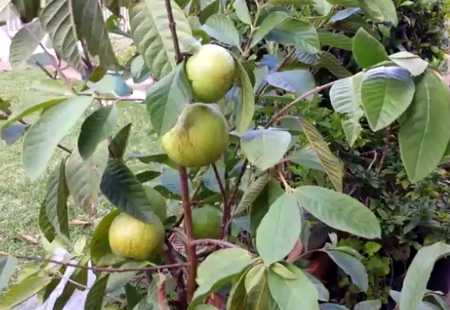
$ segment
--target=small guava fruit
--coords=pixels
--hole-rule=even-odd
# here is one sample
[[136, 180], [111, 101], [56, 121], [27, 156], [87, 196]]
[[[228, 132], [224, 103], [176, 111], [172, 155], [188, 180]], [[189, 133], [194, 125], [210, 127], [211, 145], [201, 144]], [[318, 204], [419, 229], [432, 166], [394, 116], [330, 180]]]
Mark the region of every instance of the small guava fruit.
[[201, 167], [215, 162], [223, 153], [227, 147], [229, 138], [226, 120], [216, 105], [195, 103], [187, 105], [180, 115], [174, 127], [164, 134], [161, 140], [162, 147], [165, 151], [170, 159], [181, 166], [192, 167]]
[[221, 229], [221, 212], [216, 208], [212, 206], [206, 206], [199, 208], [194, 208], [192, 211], [192, 219], [193, 237], [196, 239], [202, 239], [209, 238], [216, 239], [220, 237]]
[[109, 244], [111, 249], [114, 254], [124, 257], [139, 260], [145, 260], [149, 259], [160, 250], [164, 240], [164, 227], [160, 221], [156, 221], [153, 223], [145, 223], [125, 213], [121, 213], [115, 217], [110, 226], [109, 231]]
[[206, 44], [201, 47], [196, 54], [189, 58], [186, 64], [186, 68], [187, 76], [191, 83], [194, 97], [197, 101], [206, 103], [215, 102], [223, 97], [232, 86], [235, 76], [236, 65], [232, 55], [225, 48], [212, 44]]

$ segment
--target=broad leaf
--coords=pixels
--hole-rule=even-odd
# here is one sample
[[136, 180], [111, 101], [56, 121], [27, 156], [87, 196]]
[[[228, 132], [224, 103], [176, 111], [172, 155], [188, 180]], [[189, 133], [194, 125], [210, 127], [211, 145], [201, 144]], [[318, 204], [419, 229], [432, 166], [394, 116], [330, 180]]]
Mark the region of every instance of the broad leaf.
[[244, 23], [251, 25], [251, 19], [248, 7], [245, 0], [236, 0], [234, 3], [234, 8], [239, 19]]
[[405, 120], [401, 125], [399, 133], [399, 141], [402, 160], [409, 178], [411, 181], [416, 182], [424, 178], [435, 169], [440, 162], [445, 153], [450, 137], [450, 92], [447, 85], [433, 71], [428, 71], [419, 81], [417, 85], [417, 90], [412, 105], [405, 115]]
[[191, 89], [184, 70], [184, 65], [180, 64], [175, 70], [153, 85], [148, 93], [145, 101], [151, 120], [153, 127], [158, 133], [160, 135], [162, 135], [171, 129], [175, 124], [185, 105], [191, 101], [192, 96]]
[[344, 173], [344, 167], [342, 161], [333, 154], [329, 148], [328, 145], [320, 133], [312, 124], [305, 120], [303, 120], [303, 131], [306, 137], [309, 142], [311, 147], [317, 155], [323, 168], [328, 176], [331, 182], [337, 191], [342, 191], [342, 181]]
[[318, 219], [327, 225], [333, 228], [350, 233], [354, 235], [370, 239], [381, 238], [381, 230], [379, 222], [375, 215], [365, 206], [355, 199], [347, 195], [324, 188], [316, 186], [300, 186], [295, 191], [295, 195], [299, 201], [300, 205]]
[[33, 124], [26, 134], [23, 146], [23, 161], [27, 174], [34, 180], [43, 173], [57, 145], [69, 132], [91, 103], [93, 98], [85, 96], [80, 96], [68, 99], [61, 103], [46, 110], [37, 122]]
[[320, 171], [325, 172], [324, 167], [323, 169], [322, 164], [317, 154], [314, 150], [310, 145], [308, 145], [300, 149], [294, 151], [289, 153], [288, 159], [294, 163], [295, 163], [309, 169], [312, 169]]
[[267, 266], [275, 262], [282, 260], [293, 248], [301, 233], [301, 215], [299, 205], [295, 196], [286, 192], [272, 204], [258, 227], [256, 234], [256, 248]]
[[[358, 7], [354, 7], [358, 5], [358, 3], [355, 4], [357, 5], [349, 5], [353, 7], [351, 7], [337, 11], [330, 19], [330, 23], [336, 23], [342, 21], [344, 21], [349, 18], [355, 15], [360, 13], [362, 10]], [[351, 1], [357, 2], [359, 0], [348, 0]], [[331, 3], [334, 0], [326, 0]]]
[[37, 272], [39, 273], [34, 273], [25, 278], [18, 283], [13, 285], [9, 287], [9, 289], [0, 295], [0, 310], [8, 310], [13, 308], [19, 304], [23, 302], [37, 293], [47, 286], [51, 282], [52, 278], [48, 273], [41, 272], [43, 273]]
[[254, 181], [249, 186], [245, 191], [238, 205], [234, 211], [234, 215], [239, 215], [247, 211], [249, 211], [251, 206], [262, 192], [270, 180], [271, 178], [269, 174], [265, 173]]
[[249, 128], [252, 122], [255, 110], [255, 99], [252, 85], [249, 77], [246, 70], [241, 63], [237, 61], [240, 83], [240, 99], [238, 113], [236, 117], [236, 128], [239, 133], [242, 133]]
[[268, 14], [262, 21], [258, 26], [258, 27], [253, 36], [251, 43], [251, 47], [253, 47], [257, 44], [263, 39], [276, 27], [281, 24], [284, 20], [288, 18], [288, 14], [284, 12], [280, 11], [273, 11]]
[[63, 160], [55, 170], [50, 179], [48, 185], [47, 193], [43, 203], [39, 217], [40, 221], [44, 221], [43, 217], [45, 217], [46, 225], [40, 225], [43, 233], [49, 242], [53, 241], [55, 234], [61, 235], [66, 238], [69, 238], [68, 209], [67, 202], [69, 193], [65, 177], [65, 160]]
[[266, 78], [267, 83], [272, 86], [283, 89], [285, 91], [294, 93], [299, 96], [310, 90], [315, 87], [315, 81], [313, 76], [309, 70], [305, 69], [298, 69], [294, 70], [291, 70], [279, 72], [273, 72], [269, 74]]
[[59, 55], [77, 70], [83, 73], [84, 67], [78, 44], [77, 27], [75, 23], [75, 16], [82, 13], [80, 12], [75, 12], [70, 0], [52, 0], [47, 1], [46, 6], [41, 10], [40, 17], [40, 21], [43, 27], [49, 35], [52, 42], [53, 47]]
[[[143, 57], [146, 65], [149, 69], [151, 74], [158, 79], [160, 79], [172, 71], [175, 66], [175, 54], [174, 45], [169, 26], [169, 21], [164, 0], [144, 0], [130, 8], [130, 21], [133, 39], [135, 42], [140, 53]], [[192, 44], [193, 38], [189, 23], [181, 8], [172, 0], [172, 9], [176, 26], [181, 51], [186, 52], [190, 51], [189, 45]]]
[[90, 254], [94, 263], [97, 265], [101, 265], [102, 261], [106, 261], [114, 259], [109, 243], [108, 235], [110, 226], [115, 217], [121, 212], [117, 209], [114, 209], [109, 213], [105, 216], [102, 219], [96, 227], [92, 236], [89, 247], [90, 247]]
[[336, 112], [345, 115], [345, 119], [342, 123], [347, 140], [350, 146], [354, 146], [353, 145], [360, 134], [362, 129], [359, 120], [363, 115], [361, 97], [361, 89], [363, 74], [361, 73], [351, 77], [339, 80], [333, 85], [330, 91], [330, 99], [333, 107]]
[[392, 24], [393, 26], [397, 26], [398, 20], [396, 8], [394, 2], [391, 0], [360, 0], [359, 5], [374, 21], [382, 23], [384, 22]]
[[1, 290], [2, 292], [3, 288], [7, 287], [10, 279], [14, 273], [17, 265], [17, 260], [15, 257], [9, 256], [3, 256], [1, 257], [0, 258], [0, 292]]
[[425, 72], [428, 66], [428, 62], [424, 60], [418, 56], [408, 52], [404, 51], [389, 55], [389, 59], [399, 66], [403, 68], [408, 70], [413, 76], [418, 76]]
[[144, 188], [131, 171], [121, 160], [115, 159], [110, 159], [106, 168], [100, 185], [102, 192], [110, 202], [122, 211], [143, 221], [151, 223], [159, 220], [153, 210]]
[[250, 162], [261, 170], [265, 170], [274, 166], [283, 158], [289, 147], [291, 140], [291, 136], [289, 132], [276, 129], [261, 129], [257, 130], [251, 130], [246, 132], [241, 138], [241, 143], [242, 151]]
[[249, 265], [252, 263], [252, 257], [248, 251], [240, 248], [231, 248], [216, 251], [211, 254], [199, 265], [198, 270], [197, 278], [196, 280], [198, 287], [194, 295], [194, 303], [197, 303], [210, 292], [218, 289], [229, 282], [233, 277], [237, 275]]
[[128, 143], [129, 138], [131, 130], [132, 123], [129, 123], [118, 131], [118, 132], [113, 138], [109, 145], [110, 154], [112, 158], [118, 159], [122, 159], [124, 157]]
[[250, 275], [250, 271], [247, 273], [245, 281], [247, 294], [247, 303], [250, 308], [255, 310], [272, 309], [279, 309], [271, 294], [269, 288], [268, 282], [267, 275], [263, 267], [261, 276], [258, 281], [253, 284], [256, 284], [249, 289], [247, 285], [248, 276]]
[[356, 303], [354, 310], [377, 310], [381, 309], [382, 305], [381, 301], [377, 299], [378, 300], [369, 300], [361, 302], [360, 301], [357, 305]]
[[317, 310], [319, 309], [318, 298], [318, 293], [316, 289], [305, 274], [299, 268], [294, 265], [288, 265], [287, 267], [291, 273], [295, 274], [295, 279], [286, 279], [271, 270], [267, 273], [268, 279], [268, 285], [272, 296], [278, 305], [280, 310], [300, 309]]
[[115, 106], [109, 106], [107, 107], [103, 107], [94, 112], [83, 122], [80, 133], [78, 139], [78, 149], [81, 156], [85, 159], [89, 158], [95, 151], [98, 144], [105, 139], [111, 136], [117, 121], [117, 111]]
[[292, 18], [288, 18], [280, 24], [271, 31], [268, 36], [268, 39], [274, 41], [278, 42], [282, 44], [292, 44], [299, 50], [310, 54], [314, 54], [318, 52], [320, 48], [320, 44], [317, 32], [314, 26], [307, 22]]
[[13, 68], [17, 68], [25, 64], [27, 60], [31, 57], [36, 49], [43, 38], [45, 34], [38, 19], [32, 22], [23, 26], [14, 36], [11, 41], [9, 59], [10, 64]]
[[353, 283], [357, 286], [365, 293], [368, 289], [368, 277], [367, 272], [364, 266], [359, 259], [353, 256], [341, 251], [335, 250], [330, 249], [325, 251], [328, 255], [346, 274], [350, 276]]
[[352, 38], [349, 37], [344, 34], [327, 31], [322, 31], [318, 32], [319, 39], [321, 44], [321, 46], [329, 46], [335, 48], [344, 49], [342, 50], [352, 51], [353, 47], [353, 42]]
[[87, 49], [92, 56], [98, 56], [102, 67], [106, 68], [115, 66], [117, 62], [114, 53], [105, 24], [103, 16], [103, 10], [98, 1], [96, 0], [85, 0], [81, 1], [77, 0], [67, 0], [72, 2], [71, 3], [70, 7], [75, 13], [73, 17], [75, 21], [78, 37], [86, 41]]
[[409, 267], [403, 282], [403, 286], [400, 299], [400, 310], [414, 310], [419, 309], [419, 306], [426, 292], [426, 287], [435, 263], [438, 260], [444, 256], [450, 255], [450, 245], [439, 242], [432, 245], [421, 248], [416, 255]]
[[12, 4], [13, 3], [15, 8], [18, 12], [21, 20], [24, 23], [28, 23], [38, 16], [38, 13], [40, 9], [40, 0], [12, 0]]
[[352, 75], [352, 73], [345, 68], [341, 63], [341, 61], [336, 58], [333, 54], [325, 51], [322, 51], [319, 56], [319, 60], [316, 66], [320, 68], [325, 68], [338, 78], [343, 78], [348, 77]]
[[106, 166], [108, 154], [106, 145], [102, 144], [97, 150], [92, 157], [86, 160], [82, 159], [78, 152], [73, 151], [66, 163], [66, 179], [69, 190], [76, 204], [87, 210], [90, 214], [94, 214], [96, 210], [97, 197], [100, 186], [101, 177]]
[[90, 289], [86, 299], [86, 304], [85, 302], [84, 309], [87, 310], [100, 310], [104, 309], [103, 306], [103, 300], [105, 295], [105, 291], [108, 281], [109, 274], [96, 280], [94, 284]]
[[208, 35], [221, 42], [229, 45], [239, 47], [240, 45], [240, 38], [239, 33], [236, 28], [233, 22], [230, 18], [225, 15], [221, 14], [215, 14], [208, 18], [206, 22], [202, 27], [202, 28]]
[[361, 91], [362, 105], [371, 129], [374, 131], [380, 130], [390, 125], [404, 113], [411, 103], [414, 96], [415, 86], [410, 74], [408, 70], [398, 67], [381, 67], [367, 71], [362, 82]]
[[365, 68], [369, 68], [389, 58], [382, 44], [363, 28], [360, 28], [353, 39], [353, 55], [356, 61], [360, 67]]
[[359, 5], [359, 0], [327, 0], [330, 4], [343, 6], [346, 7], [358, 7]]

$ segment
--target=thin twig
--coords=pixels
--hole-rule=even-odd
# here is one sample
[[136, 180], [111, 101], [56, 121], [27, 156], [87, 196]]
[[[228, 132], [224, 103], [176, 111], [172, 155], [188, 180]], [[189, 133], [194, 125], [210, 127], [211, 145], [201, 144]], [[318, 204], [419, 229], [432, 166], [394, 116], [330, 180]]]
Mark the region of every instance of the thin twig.
[[234, 244], [223, 240], [215, 239], [198, 239], [194, 241], [193, 240], [193, 244], [198, 245], [213, 245], [225, 248], [229, 248], [238, 247]]
[[165, 0], [166, 9], [168, 16], [169, 24], [169, 28], [171, 32], [175, 52], [176, 62], [178, 63], [182, 62], [183, 58], [183, 57], [180, 50], [179, 43], [176, 30], [176, 24], [173, 15], [171, 0]]
[[220, 176], [219, 172], [215, 163], [212, 164], [212, 165], [216, 180], [217, 180], [222, 196], [223, 202], [223, 212], [221, 228], [221, 239], [226, 239], [228, 234], [227, 228], [227, 224], [231, 215], [231, 211], [229, 207], [226, 190]]
[[182, 202], [184, 213], [184, 225], [186, 237], [186, 242], [185, 242], [187, 258], [189, 263], [187, 269], [188, 273], [187, 282], [187, 299], [188, 303], [191, 301], [196, 287], [196, 282], [195, 282], [197, 270], [197, 259], [196, 254], [195, 245], [193, 241], [192, 217], [192, 213], [189, 195], [188, 180], [188, 176], [187, 171], [185, 167], [180, 167], [179, 170], [180, 179], [182, 195]]
[[44, 258], [43, 257], [35, 256], [10, 255], [4, 252], [0, 252], [0, 256], [12, 256], [19, 259], [38, 262], [51, 263], [63, 266], [70, 267], [78, 268], [79, 269], [90, 270], [98, 272], [118, 273], [129, 272], [139, 272], [143, 271], [150, 272], [154, 272], [166, 269], [169, 269], [186, 267], [188, 265], [185, 263], [180, 263], [164, 265], [148, 267], [136, 268], [122, 268], [104, 267], [86, 266], [70, 262]]

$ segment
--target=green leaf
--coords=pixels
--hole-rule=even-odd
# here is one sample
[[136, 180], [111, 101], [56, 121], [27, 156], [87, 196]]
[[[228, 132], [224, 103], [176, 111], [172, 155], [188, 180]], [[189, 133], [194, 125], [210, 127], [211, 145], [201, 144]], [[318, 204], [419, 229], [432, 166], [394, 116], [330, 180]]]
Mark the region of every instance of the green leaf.
[[[126, 284], [130, 284], [136, 277], [139, 272], [137, 271], [131, 271], [125, 272], [110, 273], [108, 281], [105, 291], [106, 294], [113, 293], [117, 293], [122, 291]], [[142, 268], [148, 266], [148, 262], [142, 261], [136, 261], [130, 260], [120, 265], [120, 268], [125, 269], [129, 269]]]
[[233, 22], [230, 18], [225, 15], [221, 14], [217, 14], [210, 16], [202, 27], [202, 28], [208, 35], [221, 42], [229, 45], [239, 47], [240, 45], [240, 38], [239, 33], [236, 28]]
[[316, 186], [300, 186], [295, 191], [295, 195], [299, 201], [300, 205], [318, 219], [327, 225], [338, 230], [344, 231], [363, 238], [372, 239], [381, 237], [381, 230], [379, 222], [375, 215], [365, 206], [355, 199], [347, 195], [324, 188]]
[[301, 215], [299, 206], [296, 197], [286, 192], [273, 203], [259, 225], [256, 234], [256, 247], [266, 266], [268, 266], [275, 262], [282, 260], [293, 248], [301, 233]]
[[[258, 282], [249, 290], [246, 285], [247, 295], [247, 303], [250, 309], [259, 310], [274, 309], [274, 310], [278, 309], [278, 307], [272, 296], [270, 292], [266, 273], [265, 272], [265, 268], [261, 268], [262, 272]], [[247, 280], [250, 273], [250, 270], [247, 274], [245, 283], [247, 284]]]
[[[169, 26], [169, 22], [164, 0], [145, 0], [131, 7], [129, 11], [132, 36], [136, 44], [138, 49], [151, 73], [155, 78], [160, 79], [172, 71], [175, 66], [175, 51]], [[189, 23], [181, 8], [172, 0], [172, 9], [176, 26], [181, 52], [188, 52], [191, 50], [190, 46], [195, 39], [193, 39]]]
[[274, 41], [278, 42], [282, 44], [291, 44], [295, 46], [298, 50], [311, 54], [316, 54], [320, 49], [320, 44], [318, 35], [316, 30], [314, 26], [308, 22], [292, 18], [287, 18], [280, 24], [271, 31], [268, 36], [268, 39]]
[[450, 92], [447, 85], [442, 81], [438, 75], [429, 70], [417, 83], [417, 88], [413, 103], [405, 115], [405, 120], [401, 125], [399, 133], [399, 138], [401, 157], [409, 179], [413, 182], [417, 182], [425, 177], [435, 169], [440, 162], [445, 153], [450, 137]]
[[404, 51], [389, 55], [389, 59], [399, 66], [403, 68], [408, 70], [413, 76], [418, 76], [425, 72], [428, 66], [428, 62], [424, 60], [418, 56], [408, 52]]
[[38, 19], [32, 22], [23, 26], [14, 36], [11, 41], [9, 59], [10, 64], [14, 68], [18, 68], [26, 64], [26, 61], [31, 57], [38, 46], [45, 34]]
[[409, 72], [405, 69], [398, 67], [381, 67], [370, 70], [366, 73], [362, 82], [361, 91], [362, 105], [370, 127], [374, 131], [380, 130], [390, 125], [404, 113], [410, 105], [414, 96], [415, 90], [415, 86]]
[[384, 23], [384, 22], [392, 24], [393, 26], [397, 26], [398, 22], [397, 12], [394, 4], [392, 0], [360, 0], [359, 5], [366, 13], [368, 15], [376, 22]]
[[107, 255], [108, 256], [113, 256], [112, 251], [110, 247], [108, 238], [110, 225], [114, 219], [121, 212], [117, 209], [113, 209], [112, 211], [102, 218], [102, 219], [96, 227], [92, 236], [89, 247], [90, 247], [90, 254], [93, 261], [96, 265], [101, 265], [101, 259], [105, 260], [104, 258], [108, 259]]
[[349, 7], [358, 7], [359, 5], [359, 0], [327, 0], [330, 4], [342, 6]]
[[40, 214], [40, 218], [45, 216], [50, 226], [46, 225], [44, 230], [42, 231], [48, 241], [52, 242], [56, 234], [69, 238], [69, 230], [67, 202], [69, 193], [65, 177], [65, 165], [66, 161], [63, 159], [50, 178], [48, 185], [47, 193], [41, 211], [44, 214]]
[[362, 128], [359, 122], [360, 118], [363, 116], [361, 94], [361, 89], [363, 74], [359, 73], [351, 77], [339, 80], [333, 85], [330, 91], [330, 99], [333, 107], [336, 112], [345, 115], [345, 118], [342, 123], [347, 140], [350, 146], [353, 146], [361, 132]]
[[296, 279], [289, 280], [282, 277], [270, 269], [268, 273], [268, 285], [272, 296], [281, 310], [302, 309], [306, 309], [310, 310], [319, 309], [318, 298], [318, 293], [316, 289], [305, 274], [300, 269], [291, 264], [286, 267], [296, 276]]
[[325, 51], [322, 51], [319, 56], [319, 60], [316, 66], [320, 68], [324, 68], [331, 72], [334, 75], [339, 78], [343, 78], [348, 77], [352, 75], [352, 73], [345, 68], [341, 63], [341, 61], [336, 58], [333, 54]]
[[155, 221], [159, 221], [148, 198], [145, 190], [131, 171], [121, 160], [115, 159], [110, 159], [103, 175], [100, 187], [103, 193], [110, 202], [122, 211], [145, 222], [152, 223]]
[[240, 83], [240, 100], [239, 109], [236, 118], [236, 130], [240, 133], [242, 133], [249, 128], [252, 122], [255, 110], [255, 99], [252, 84], [246, 70], [240, 62], [236, 60], [238, 67]]
[[117, 120], [117, 111], [114, 105], [113, 106], [103, 107], [99, 109], [94, 112], [83, 122], [79, 136], [78, 141], [78, 149], [81, 156], [85, 159], [89, 158], [95, 151], [98, 144], [105, 139], [111, 136], [113, 130], [116, 124]]
[[73, 18], [76, 24], [77, 33], [79, 38], [85, 40], [88, 51], [93, 56], [98, 56], [101, 66], [105, 68], [114, 67], [117, 63], [108, 33], [106, 27], [103, 16], [103, 9], [97, 0], [85, 0], [81, 1], [75, 0], [68, 0], [72, 2], [70, 6], [75, 13]]
[[249, 186], [245, 191], [239, 203], [234, 212], [235, 216], [239, 215], [249, 210], [251, 206], [262, 192], [272, 177], [269, 174], [265, 173], [254, 181]]
[[199, 265], [197, 277], [196, 281], [198, 285], [198, 287], [194, 295], [194, 303], [200, 302], [209, 292], [221, 288], [248, 266], [252, 261], [252, 257], [248, 251], [240, 248], [230, 248], [216, 251], [211, 254]]
[[102, 144], [97, 150], [92, 157], [86, 160], [83, 160], [77, 151], [73, 151], [66, 163], [66, 179], [68, 188], [76, 204], [86, 210], [91, 214], [94, 214], [96, 206], [98, 193], [100, 186], [101, 177], [106, 166], [108, 155], [107, 149], [105, 144]]
[[426, 292], [426, 287], [435, 263], [439, 259], [450, 254], [450, 245], [439, 242], [432, 245], [421, 248], [414, 258], [409, 267], [403, 282], [403, 286], [400, 299], [400, 310], [414, 310], [419, 309], [419, 306]]
[[46, 2], [46, 6], [41, 10], [40, 17], [40, 21], [42, 26], [49, 35], [52, 42], [53, 47], [59, 55], [77, 70], [83, 72], [85, 70], [78, 45], [77, 26], [75, 20], [77, 14], [82, 14], [79, 12], [75, 12], [71, 2], [71, 0], [51, 0]]
[[13, 285], [9, 287], [9, 289], [0, 295], [0, 310], [9, 310], [28, 299], [47, 286], [51, 282], [52, 278], [48, 273], [42, 272], [43, 273], [38, 272], [30, 275], [18, 283]]
[[291, 140], [291, 136], [289, 132], [276, 129], [259, 129], [257, 130], [248, 130], [241, 138], [241, 147], [244, 154], [250, 162], [261, 170], [265, 170], [274, 166], [281, 160], [289, 148]]
[[266, 78], [267, 83], [272, 86], [283, 89], [283, 90], [294, 93], [299, 96], [314, 88], [315, 86], [315, 82], [314, 77], [311, 72], [307, 69], [298, 69], [294, 70], [290, 70], [279, 72], [273, 72], [269, 74]]
[[313, 150], [314, 150], [331, 182], [337, 191], [342, 191], [342, 181], [344, 173], [344, 168], [343, 164], [340, 159], [335, 156], [331, 151], [328, 146], [328, 145], [320, 133], [312, 124], [307, 121], [303, 119], [303, 131]]
[[288, 14], [285, 13], [287, 12], [277, 11], [273, 11], [268, 14], [257, 27], [257, 29], [254, 34], [250, 46], [253, 47], [257, 44], [269, 34], [273, 29], [279, 25], [285, 20], [288, 18]]
[[103, 308], [103, 301], [108, 280], [109, 275], [107, 275], [97, 279], [94, 284], [90, 289], [87, 295], [86, 301], [84, 307], [85, 310], [102, 310]]
[[369, 68], [379, 63], [388, 59], [388, 56], [382, 44], [363, 28], [359, 28], [353, 40], [353, 55], [356, 61], [360, 67], [365, 68]]
[[175, 70], [153, 85], [148, 93], [145, 101], [151, 120], [153, 127], [159, 135], [162, 135], [171, 129], [175, 124], [184, 107], [191, 101], [192, 97], [191, 90], [184, 68], [184, 64], [180, 64]]
[[130, 123], [125, 126], [119, 130], [119, 131], [114, 137], [111, 142], [109, 146], [110, 153], [113, 158], [118, 159], [122, 159], [125, 154], [131, 130], [132, 123]]
[[1, 291], [6, 287], [8, 286], [8, 283], [10, 279], [14, 273], [17, 265], [17, 260], [15, 257], [9, 256], [3, 256], [1, 257], [0, 258], [0, 291]]
[[360, 288], [363, 292], [367, 292], [368, 288], [368, 277], [367, 272], [364, 266], [360, 261], [360, 260], [344, 252], [336, 250], [326, 250], [325, 252], [345, 273], [351, 277], [353, 283]]
[[40, 0], [12, 0], [12, 4], [13, 3], [15, 8], [18, 12], [20, 16], [21, 21], [24, 23], [28, 23], [38, 16], [38, 13], [40, 9]]
[[321, 46], [327, 46], [335, 48], [344, 49], [342, 50], [352, 51], [353, 47], [353, 39], [349, 37], [342, 33], [338, 33], [327, 31], [322, 30], [318, 32], [318, 36], [321, 44]]
[[229, 294], [227, 301], [226, 309], [229, 310], [238, 310], [243, 309], [246, 304], [247, 299], [245, 287], [245, 273], [243, 273], [232, 287]]
[[240, 20], [244, 23], [248, 25], [251, 25], [251, 19], [248, 7], [245, 0], [235, 0], [234, 4], [233, 4], [236, 14]]
[[43, 173], [57, 145], [69, 132], [91, 103], [93, 98], [85, 96], [80, 96], [67, 99], [61, 103], [46, 110], [37, 122], [33, 124], [26, 134], [23, 145], [23, 161], [27, 174], [34, 180]]
[[322, 164], [317, 154], [314, 150], [310, 145], [308, 145], [300, 149], [290, 152], [288, 159], [293, 162], [306, 168], [312, 169], [320, 171], [325, 172], [325, 171], [322, 166]]

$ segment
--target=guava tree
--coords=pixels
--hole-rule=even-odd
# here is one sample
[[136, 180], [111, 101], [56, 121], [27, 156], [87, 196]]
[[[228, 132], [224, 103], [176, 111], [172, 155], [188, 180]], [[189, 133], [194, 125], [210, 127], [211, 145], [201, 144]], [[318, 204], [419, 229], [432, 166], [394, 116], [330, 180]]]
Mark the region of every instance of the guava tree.
[[[316, 124], [321, 114], [310, 113], [322, 105], [338, 113], [348, 149], [357, 147], [363, 133], [383, 131], [398, 141], [403, 166], [409, 179], [416, 183], [434, 171], [447, 157], [450, 138], [450, 92], [431, 64], [401, 47], [381, 44], [398, 25], [396, 6], [409, 1], [374, 0], [254, 1], [158, 0], [124, 1], [66, 0], [12, 0], [12, 4], [25, 23], [12, 40], [10, 60], [14, 68], [30, 62], [44, 70], [48, 78], [36, 82], [32, 100], [20, 111], [1, 100], [2, 135], [10, 144], [23, 136], [23, 164], [28, 176], [38, 183], [54, 158], [61, 158], [48, 181], [48, 191], [39, 211], [38, 221], [48, 257], [3, 256], [0, 262], [0, 287], [6, 285], [18, 258], [36, 261], [31, 268], [0, 295], [0, 310], [31, 302], [35, 309], [296, 309], [337, 309], [332, 296], [316, 272], [320, 265], [313, 254], [326, 255], [346, 274], [362, 293], [368, 290], [367, 274], [356, 250], [338, 245], [338, 237], [348, 234], [367, 239], [382, 238], [379, 220], [364, 204], [350, 195], [344, 162], [336, 155], [344, 151], [329, 146]], [[407, 275], [401, 295], [397, 296], [400, 309], [418, 309], [426, 292], [426, 282], [437, 259], [450, 253], [449, 246], [439, 243], [419, 251]], [[153, 127], [147, 138], [161, 143], [159, 148], [130, 153], [126, 149], [133, 123], [117, 129], [122, 110], [117, 105], [139, 106]], [[98, 197], [105, 198], [110, 212], [100, 220], [87, 242], [71, 239], [68, 207], [89, 209]], [[110, 36], [131, 38], [137, 52], [127, 64], [118, 63]], [[129, 77], [136, 82], [154, 80], [144, 99], [123, 91]], [[316, 247], [309, 244], [316, 222], [328, 226], [329, 238]], [[68, 79], [64, 71], [67, 65], [79, 73], [81, 80]], [[80, 126], [77, 141], [63, 140], [71, 131]], [[360, 307], [380, 308], [379, 301], [362, 301]], [[304, 169], [314, 171], [315, 178], [302, 178]], [[48, 37], [55, 54], [40, 42]], [[38, 57], [32, 53], [40, 45], [45, 52]], [[143, 163], [141, 170], [131, 169], [135, 162]]]

